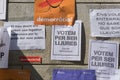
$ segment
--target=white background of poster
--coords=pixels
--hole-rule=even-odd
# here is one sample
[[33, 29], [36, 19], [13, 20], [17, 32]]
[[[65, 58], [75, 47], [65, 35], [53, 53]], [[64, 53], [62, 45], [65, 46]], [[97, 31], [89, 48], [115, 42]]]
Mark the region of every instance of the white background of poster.
[[[89, 69], [95, 69], [97, 73], [97, 77], [98, 79], [96, 80], [109, 80], [108, 77], [109, 79], [109, 75], [113, 74], [111, 73], [112, 71], [110, 70], [117, 69], [118, 67], [118, 60], [119, 46], [118, 42], [102, 41], [100, 41], [90, 40], [89, 51]], [[103, 65], [100, 65], [101, 64]]]
[[117, 69], [115, 70], [113, 75], [110, 75], [110, 80], [120, 80], [120, 69]]
[[7, 3], [6, 2], [8, 1], [4, 0], [0, 0], [0, 19], [5, 19], [6, 17], [6, 5]]
[[90, 9], [90, 20], [91, 32], [91, 36], [96, 37], [94, 36], [103, 37], [120, 37], [120, 9]]
[[[52, 44], [51, 55], [51, 59], [54, 60], [65, 60], [76, 61], [80, 61], [81, 59], [81, 30], [82, 26], [81, 25], [81, 21], [76, 21], [74, 25], [75, 26], [58, 26], [60, 25], [56, 26], [53, 26], [52, 29]], [[68, 43], [68, 45], [65, 45], [64, 42], [71, 42], [71, 44]], [[62, 43], [64, 44], [61, 44]]]
[[8, 30], [10, 32], [10, 28], [2, 28], [4, 27], [0, 28], [0, 68], [8, 68], [8, 59], [9, 53], [10, 39], [10, 34], [9, 35]]
[[18, 22], [5, 22], [4, 26], [7, 27], [11, 27], [11, 41], [10, 50], [21, 50], [36, 49], [45, 49], [45, 26], [43, 25], [34, 26], [34, 25], [33, 21], [20, 21]]

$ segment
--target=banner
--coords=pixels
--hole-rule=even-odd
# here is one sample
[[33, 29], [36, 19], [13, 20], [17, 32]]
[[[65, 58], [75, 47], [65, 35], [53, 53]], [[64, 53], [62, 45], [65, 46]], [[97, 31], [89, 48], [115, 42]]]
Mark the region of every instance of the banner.
[[53, 69], [53, 78], [52, 76], [53, 79], [51, 80], [96, 80], [96, 78], [95, 71], [93, 70], [84, 70], [70, 69]]
[[52, 27], [52, 42], [51, 55], [51, 59], [54, 60], [65, 60], [76, 61], [80, 61], [81, 59], [81, 30], [82, 26], [81, 25], [81, 21], [76, 21], [74, 25], [72, 26], [63, 26], [57, 25]]
[[120, 37], [120, 9], [91, 9], [90, 12], [90, 19], [91, 31], [91, 35], [94, 37]]
[[11, 41], [10, 50], [22, 50], [37, 49], [45, 49], [45, 26], [43, 25], [34, 25], [33, 21], [20, 21], [16, 22], [5, 22], [4, 26], [7, 27], [11, 27]]
[[119, 50], [119, 46], [118, 42], [102, 41], [98, 41], [92, 40], [90, 41], [89, 50], [89, 64], [88, 62], [89, 69], [93, 69], [96, 70], [97, 78], [97, 80], [109, 80], [109, 75], [114, 74], [111, 72], [115, 71], [113, 70], [118, 68], [118, 62]]
[[72, 25], [74, 23], [75, 13], [75, 0], [35, 0], [34, 9], [34, 21], [35, 25], [42, 25], [40, 24], [45, 25]]
[[6, 7], [7, 1], [5, 0], [0, 0], [0, 19], [6, 19]]
[[8, 34], [8, 29], [10, 33], [10, 29], [1, 27], [0, 30], [0, 68], [8, 68], [8, 60], [9, 52], [10, 38], [10, 34]]
[[21, 70], [23, 69], [0, 69], [0, 80], [30, 80], [30, 70], [25, 69]]

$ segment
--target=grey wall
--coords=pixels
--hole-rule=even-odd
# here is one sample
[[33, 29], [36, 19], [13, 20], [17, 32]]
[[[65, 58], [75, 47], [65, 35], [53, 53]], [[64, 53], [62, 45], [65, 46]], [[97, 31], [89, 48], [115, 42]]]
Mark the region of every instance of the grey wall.
[[[10, 51], [9, 60], [9, 68], [17, 68], [21, 69], [22, 67], [26, 69], [26, 68], [31, 70], [32, 74], [32, 76], [31, 74], [32, 80], [52, 80], [52, 69], [55, 68], [72, 68], [77, 69], [75, 68], [83, 69], [87, 69], [88, 60], [88, 56], [89, 40], [92, 39], [97, 39], [90, 36], [90, 32], [89, 9], [93, 9], [98, 8], [96, 9], [107, 8], [120, 8], [120, 0], [76, 0], [76, 11], [77, 19], [81, 20], [83, 21], [82, 38], [82, 61], [78, 62], [64, 61], [51, 61], [50, 57], [51, 45], [51, 28], [50, 26], [46, 26], [46, 49], [44, 50], [36, 50], [18, 51]], [[7, 19], [8, 17], [7, 21], [32, 21], [34, 16], [34, 0], [9, 0], [8, 2]], [[35, 64], [30, 63], [26, 63], [22, 64], [19, 60], [19, 56], [22, 56], [20, 55], [31, 56], [42, 56], [42, 64], [40, 63], [33, 63]], [[116, 41], [120, 42], [120, 39], [118, 38], [110, 38], [106, 40], [109, 40]], [[0, 21], [0, 25], [3, 25], [3, 20], [1, 23]], [[107, 39], [105, 38], [97, 38], [98, 39]]]

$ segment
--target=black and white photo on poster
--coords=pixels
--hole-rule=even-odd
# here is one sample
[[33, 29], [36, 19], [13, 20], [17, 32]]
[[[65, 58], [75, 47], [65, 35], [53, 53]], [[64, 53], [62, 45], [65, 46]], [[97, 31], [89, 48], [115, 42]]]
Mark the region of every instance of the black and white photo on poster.
[[78, 22], [77, 20], [73, 26], [64, 26], [66, 25], [60, 26], [61, 25], [52, 26], [52, 42], [51, 55], [51, 59], [54, 60], [65, 60], [76, 61], [80, 61], [81, 59], [81, 30], [82, 26], [81, 25], [81, 21], [78, 20]]
[[113, 70], [118, 68], [118, 60], [119, 46], [118, 42], [109, 41], [105, 41], [97, 40], [99, 41], [95, 40], [90, 40], [89, 47], [89, 58], [88, 65], [89, 69], [93, 69], [96, 70], [97, 78], [97, 80], [109, 80], [109, 75], [110, 75], [114, 74], [111, 72], [113, 72], [115, 71]]
[[34, 22], [32, 21], [14, 21], [10, 22], [5, 22], [4, 25], [6, 27], [11, 27], [11, 40], [10, 45], [11, 43], [10, 48], [10, 50], [28, 50], [33, 49], [31, 50], [35, 49], [33, 50], [38, 49], [45, 49], [45, 26], [43, 25], [34, 25]]
[[7, 0], [0, 0], [0, 20], [2, 20], [6, 19], [6, 8]]
[[120, 37], [120, 9], [90, 9], [90, 22], [91, 32], [91, 36], [96, 37]]

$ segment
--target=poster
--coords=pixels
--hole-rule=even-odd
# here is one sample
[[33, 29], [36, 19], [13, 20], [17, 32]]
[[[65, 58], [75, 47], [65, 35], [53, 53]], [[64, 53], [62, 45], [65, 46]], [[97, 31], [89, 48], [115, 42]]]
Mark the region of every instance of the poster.
[[63, 26], [57, 25], [52, 27], [52, 44], [51, 55], [51, 59], [54, 60], [65, 60], [76, 61], [80, 61], [81, 59], [81, 26], [82, 28], [81, 23], [81, 21], [76, 21], [74, 25], [75, 26]]
[[30, 80], [30, 74], [31, 74], [30, 70], [26, 69], [0, 69], [0, 80]]
[[10, 28], [5, 28], [1, 27], [0, 30], [0, 68], [8, 68], [8, 60], [9, 52], [10, 38], [10, 34], [8, 34], [8, 31], [10, 31]]
[[37, 25], [73, 25], [75, 18], [75, 0], [34, 0], [35, 4], [34, 2], [34, 24]]
[[96, 80], [95, 70], [87, 70], [73, 69], [53, 69], [53, 74], [52, 78], [54, 78], [51, 80]]
[[120, 37], [120, 9], [90, 9], [90, 20], [91, 32], [91, 36], [96, 37]]
[[113, 70], [118, 68], [118, 62], [119, 50], [119, 46], [118, 42], [104, 41], [100, 41], [90, 40], [89, 51], [89, 64], [88, 62], [89, 69], [93, 69], [96, 70], [97, 78], [97, 80], [109, 80], [109, 75], [113, 75], [112, 74], [114, 73], [111, 73], [115, 71]]
[[45, 27], [44, 25], [40, 25], [36, 26], [34, 25], [33, 21], [19, 21], [17, 22], [5, 22], [4, 26], [7, 27], [11, 27], [11, 40], [10, 45], [11, 43], [10, 48], [10, 50], [22, 50], [37, 49], [45, 49]]
[[7, 1], [5, 0], [0, 0], [0, 19], [6, 19], [6, 7]]

